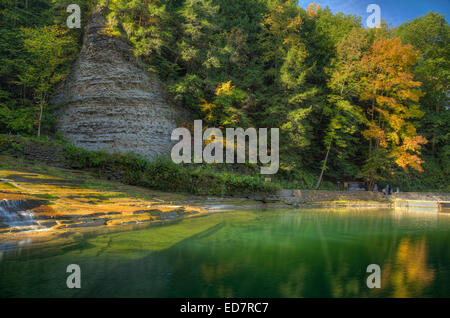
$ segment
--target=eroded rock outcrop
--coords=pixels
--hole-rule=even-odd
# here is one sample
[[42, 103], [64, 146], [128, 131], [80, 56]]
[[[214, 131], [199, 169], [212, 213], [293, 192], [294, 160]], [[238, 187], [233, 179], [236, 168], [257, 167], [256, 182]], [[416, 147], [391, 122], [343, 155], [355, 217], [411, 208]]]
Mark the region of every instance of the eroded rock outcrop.
[[65, 83], [51, 102], [59, 106], [57, 130], [75, 145], [90, 150], [104, 150], [111, 153], [116, 152], [133, 152], [150, 159], [156, 155], [169, 152], [171, 148], [170, 136], [173, 129], [177, 127], [177, 123], [187, 118], [188, 114], [185, 110], [170, 103], [165, 93], [162, 83], [156, 78], [151, 76], [141, 67], [132, 53], [130, 47], [125, 41], [107, 36], [101, 32], [105, 24], [104, 9], [97, 8], [92, 15], [86, 28], [82, 51]]

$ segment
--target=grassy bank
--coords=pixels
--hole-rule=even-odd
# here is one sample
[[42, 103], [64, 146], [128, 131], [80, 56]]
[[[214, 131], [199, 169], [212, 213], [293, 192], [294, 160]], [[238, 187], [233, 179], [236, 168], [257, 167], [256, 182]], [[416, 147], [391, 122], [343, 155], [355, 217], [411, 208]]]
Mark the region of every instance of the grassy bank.
[[111, 154], [101, 151], [89, 151], [69, 145], [62, 141], [40, 139], [9, 135], [0, 135], [0, 154], [35, 162], [39, 162], [60, 167], [89, 171], [100, 178], [117, 181], [127, 184], [146, 187], [151, 189], [200, 195], [233, 196], [251, 195], [261, 193], [268, 194], [274, 192], [281, 187], [276, 183], [266, 182], [263, 176], [254, 174], [246, 175], [218, 169], [205, 165], [178, 165], [172, 162], [169, 157], [161, 157], [151, 161], [146, 160], [134, 154]]

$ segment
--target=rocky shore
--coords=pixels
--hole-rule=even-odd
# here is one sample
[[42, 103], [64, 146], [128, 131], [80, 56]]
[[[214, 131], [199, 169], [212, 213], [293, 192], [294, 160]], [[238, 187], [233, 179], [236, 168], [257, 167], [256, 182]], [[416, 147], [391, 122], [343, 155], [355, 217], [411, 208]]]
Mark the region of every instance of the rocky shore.
[[137, 187], [129, 186], [116, 182], [96, 179], [85, 172], [53, 167], [26, 164], [22, 163], [23, 169], [8, 169], [0, 170], [0, 242], [20, 240], [25, 237], [44, 237], [58, 235], [63, 235], [77, 231], [90, 231], [102, 228], [112, 229], [127, 226], [137, 226], [147, 224], [168, 222], [207, 213], [207, 209], [196, 203], [193, 197], [159, 192]]
[[43, 237], [47, 238], [57, 235], [65, 235], [88, 231], [108, 231], [176, 221], [189, 217], [196, 217], [229, 210], [251, 209], [255, 210], [301, 208], [389, 208], [418, 206], [428, 208], [434, 208], [436, 202], [450, 202], [450, 193], [396, 193], [390, 196], [386, 196], [379, 192], [357, 191], [289, 190], [282, 190], [274, 195], [257, 195], [241, 198], [208, 197], [160, 192], [140, 187], [132, 186], [113, 181], [98, 179], [87, 172], [31, 163], [21, 162], [19, 166], [0, 170], [0, 242], [16, 241], [30, 236], [36, 238]]

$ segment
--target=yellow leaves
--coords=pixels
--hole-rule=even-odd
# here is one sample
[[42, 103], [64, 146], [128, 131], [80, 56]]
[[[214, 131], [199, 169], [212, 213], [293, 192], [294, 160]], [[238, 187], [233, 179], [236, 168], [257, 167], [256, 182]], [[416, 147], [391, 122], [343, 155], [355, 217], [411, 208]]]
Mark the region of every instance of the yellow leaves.
[[413, 136], [417, 134], [417, 131], [415, 126], [411, 123], [407, 123], [405, 126], [404, 131], [405, 137], [408, 136]]
[[382, 148], [387, 148], [388, 145], [386, 139], [386, 135], [384, 131], [384, 130], [379, 127], [378, 127], [373, 121], [368, 124], [368, 129], [362, 132], [363, 136], [367, 139], [369, 140], [371, 139], [375, 139], [379, 141], [380, 146], [384, 147]]
[[395, 114], [388, 117], [390, 125], [393, 129], [396, 132], [400, 131], [400, 129], [404, 126], [405, 122], [404, 120], [397, 115], [395, 115]]
[[125, 22], [121, 24], [123, 25], [122, 26], [128, 37], [129, 39], [132, 35], [133, 29], [133, 23]]
[[214, 109], [216, 107], [215, 104], [211, 103], [208, 103], [205, 99], [201, 99], [201, 103], [202, 102], [200, 106], [201, 110], [205, 113], [205, 119], [208, 120], [208, 121], [213, 119]]
[[290, 29], [295, 29], [299, 26], [302, 25], [303, 22], [300, 16], [295, 16], [289, 24], [288, 27]]
[[[303, 24], [299, 9], [293, 1], [287, 1], [279, 2], [273, 1], [269, 6], [269, 14], [265, 15], [262, 23], [261, 24], [266, 33], [263, 45], [267, 47], [267, 51], [263, 55], [263, 60], [268, 61], [276, 56], [280, 59], [283, 54], [283, 49], [281, 46], [295, 45], [299, 40], [299, 33]], [[277, 45], [278, 43], [279, 49], [273, 51], [273, 47]]]
[[387, 137], [386, 139], [392, 143], [392, 144], [397, 145], [400, 143], [400, 137], [398, 133], [396, 132], [389, 132], [391, 133], [387, 133]]
[[211, 143], [219, 145], [223, 148], [225, 147], [226, 143], [226, 138], [222, 136], [218, 136], [213, 132], [212, 131], [209, 135], [205, 135], [204, 137], [204, 141], [205, 145], [211, 144]]
[[398, 102], [395, 98], [386, 96], [377, 96], [376, 99], [378, 105], [385, 106], [389, 106], [392, 108], [398, 107], [399, 103]]
[[213, 104], [211, 103], [209, 103], [204, 99], [202, 97], [201, 102], [202, 102], [201, 107], [202, 111], [208, 111], [212, 109], [213, 108]]
[[200, 106], [204, 114], [204, 118], [207, 124], [216, 127], [222, 128], [226, 126], [237, 126], [241, 125], [245, 126], [248, 125], [248, 119], [245, 112], [245, 106], [247, 95], [244, 91], [234, 86], [231, 81], [219, 83], [216, 89], [215, 96], [211, 102], [208, 102], [202, 98]]
[[[120, 32], [118, 28], [119, 23], [117, 17], [115, 13], [110, 13], [107, 17], [106, 26], [99, 31], [100, 34], [102, 34], [106, 35], [110, 37], [118, 37], [120, 36]], [[131, 34], [128, 34], [128, 26], [125, 27], [125, 31], [127, 34], [129, 38]]]
[[[417, 240], [411, 240], [406, 238], [401, 240], [394, 258], [392, 262], [388, 262], [383, 271], [389, 275], [385, 275], [386, 281], [384, 286], [388, 286], [392, 282], [393, 296], [397, 298], [414, 297], [422, 292], [424, 288], [428, 286], [432, 282], [435, 277], [434, 269], [428, 265], [427, 254], [427, 246], [425, 238]], [[386, 278], [391, 277], [390, 283]]]
[[[400, 89], [396, 92], [398, 97], [398, 98], [404, 100], [409, 100], [413, 102], [418, 102], [420, 98], [420, 97], [424, 95], [419, 89]], [[416, 87], [421, 85], [421, 82], [409, 81], [408, 83], [410, 87]]]
[[233, 94], [233, 90], [235, 89], [235, 86], [232, 85], [231, 80], [230, 81], [219, 84], [217, 88], [216, 89], [216, 96], [231, 95]]

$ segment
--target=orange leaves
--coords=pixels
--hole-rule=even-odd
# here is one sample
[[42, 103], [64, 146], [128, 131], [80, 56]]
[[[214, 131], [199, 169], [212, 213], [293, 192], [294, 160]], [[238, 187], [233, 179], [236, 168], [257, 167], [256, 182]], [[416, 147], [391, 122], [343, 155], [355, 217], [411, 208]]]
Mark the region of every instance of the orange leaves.
[[428, 142], [424, 137], [420, 136], [414, 136], [412, 137], [408, 137], [403, 140], [403, 144], [395, 149], [392, 153], [392, 155], [395, 159], [396, 164], [404, 169], [406, 169], [408, 166], [420, 172], [423, 172], [422, 163], [423, 165], [423, 160], [418, 156], [420, 153], [421, 145]]
[[396, 99], [392, 97], [384, 96], [376, 96], [376, 101], [378, 105], [383, 106], [387, 106], [394, 109], [399, 107], [400, 105]]
[[413, 78], [410, 72], [411, 67], [417, 62], [418, 52], [413, 50], [412, 46], [402, 44], [399, 38], [391, 38], [393, 39], [380, 40], [373, 43], [368, 53], [362, 59], [361, 66], [372, 80], [384, 82], [385, 88], [390, 90], [393, 86], [402, 85], [408, 87], [418, 87], [421, 83], [412, 81]]
[[371, 47], [369, 55], [366, 60], [369, 62], [378, 64], [381, 68], [385, 68], [388, 66], [394, 67], [400, 71], [403, 71], [408, 69], [416, 63], [418, 55], [418, 52], [413, 50], [413, 47], [410, 45], [402, 45], [400, 38], [390, 38], [392, 39], [381, 40], [375, 41]]
[[401, 147], [406, 151], [413, 151], [419, 153], [421, 146], [421, 144], [425, 144], [428, 142], [427, 139], [421, 136], [412, 136], [414, 137], [409, 137], [404, 139], [403, 144]]
[[[424, 95], [423, 94], [420, 90], [416, 89], [404, 89], [400, 88], [399, 90], [398, 88], [397, 94], [398, 98], [404, 100], [409, 100], [414, 102], [418, 102], [420, 97]], [[422, 83], [418, 82], [411, 81], [407, 84], [411, 87], [417, 87], [421, 85], [421, 84]], [[403, 83], [407, 83], [404, 80]]]
[[375, 145], [387, 149], [397, 165], [403, 168], [410, 167], [422, 172], [422, 161], [419, 157], [421, 145], [428, 141], [424, 138], [417, 135], [416, 130], [412, 122], [407, 121], [408, 118], [420, 118], [423, 114], [414, 103], [418, 102], [423, 93], [419, 90], [421, 83], [414, 80], [414, 76], [411, 70], [417, 60], [418, 52], [413, 50], [412, 46], [402, 44], [399, 38], [394, 38], [383, 40], [379, 40], [373, 43], [369, 51], [361, 60], [361, 68], [364, 74], [361, 80], [360, 100], [365, 101], [372, 101], [372, 105], [367, 107], [367, 112], [370, 117], [369, 128], [362, 133], [366, 139], [376, 141]]
[[404, 152], [395, 159], [395, 163], [400, 167], [406, 170], [408, 166], [420, 172], [423, 172], [422, 164], [425, 162], [416, 155], [413, 155], [406, 152]]
[[306, 12], [309, 17], [313, 17], [317, 16], [319, 11], [321, 7], [321, 5], [317, 3], [313, 2], [314, 3], [310, 3], [306, 9]]

